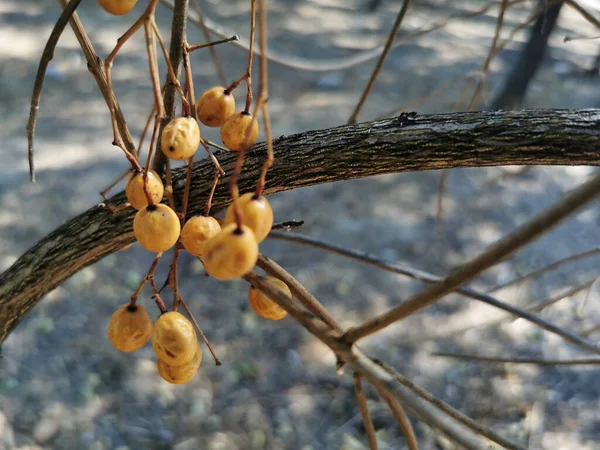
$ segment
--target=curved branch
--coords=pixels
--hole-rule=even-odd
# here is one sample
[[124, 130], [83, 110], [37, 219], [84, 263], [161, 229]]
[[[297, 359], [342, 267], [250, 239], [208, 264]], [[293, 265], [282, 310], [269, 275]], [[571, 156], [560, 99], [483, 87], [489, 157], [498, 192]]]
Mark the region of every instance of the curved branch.
[[[507, 112], [460, 113], [420, 116], [409, 114], [391, 119], [307, 132], [280, 138], [274, 142], [276, 161], [268, 176], [266, 194], [307, 186], [388, 173], [466, 167], [509, 165], [600, 165], [600, 109], [582, 110], [526, 110]], [[128, 210], [115, 214], [101, 206], [96, 206], [56, 229], [17, 260], [0, 278], [0, 343], [40, 298], [76, 272], [134, 241], [131, 224], [135, 210]], [[206, 160], [195, 164], [188, 210], [191, 214], [201, 213], [214, 177], [213, 162]], [[248, 154], [247, 163], [238, 183], [242, 192], [252, 189], [260, 173], [266, 153], [265, 144], [258, 144]], [[221, 178], [212, 201], [217, 212], [229, 204], [227, 176]], [[185, 168], [173, 172], [174, 193], [182, 193], [185, 180]], [[220, 153], [219, 158], [224, 169], [230, 174], [237, 158], [234, 153]], [[107, 202], [113, 205], [124, 204], [125, 196], [120, 193]]]

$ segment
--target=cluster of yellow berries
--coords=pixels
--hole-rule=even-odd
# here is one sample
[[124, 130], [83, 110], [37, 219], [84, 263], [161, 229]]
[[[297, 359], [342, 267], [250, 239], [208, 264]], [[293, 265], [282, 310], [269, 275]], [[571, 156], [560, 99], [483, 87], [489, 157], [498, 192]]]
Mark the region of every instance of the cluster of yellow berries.
[[202, 352], [193, 327], [187, 318], [175, 311], [163, 313], [153, 324], [149, 314], [143, 306], [126, 304], [114, 312], [109, 323], [108, 336], [114, 347], [123, 352], [132, 352], [141, 348], [151, 339], [153, 348], [158, 358], [157, 365], [158, 371], [162, 378], [171, 384], [183, 384], [188, 382], [194, 377], [200, 366], [202, 358]]
[[[185, 250], [201, 260], [208, 274], [222, 280], [231, 280], [241, 277], [253, 268], [258, 258], [258, 245], [269, 235], [274, 219], [272, 209], [266, 197], [248, 193], [239, 197], [237, 204], [243, 225], [238, 226], [233, 204], [229, 207], [223, 220], [201, 215], [189, 218], [181, 228], [179, 216], [167, 205], [161, 203], [164, 193], [164, 186], [159, 174], [149, 169], [144, 181], [144, 172], [132, 173], [126, 182], [126, 196], [131, 206], [138, 210], [133, 222], [134, 235], [143, 248], [154, 253], [167, 251], [179, 241]], [[200, 366], [202, 353], [191, 323], [177, 311], [162, 313], [154, 324], [143, 306], [127, 304], [115, 311], [110, 321], [108, 335], [111, 342], [119, 351], [130, 352], [143, 347], [150, 338], [158, 359], [158, 372], [164, 380], [176, 384], [186, 383], [192, 379]], [[197, 117], [205, 126], [221, 126], [221, 137], [224, 144], [233, 151], [241, 151], [250, 147], [258, 138], [258, 125], [248, 112], [235, 113], [235, 99], [223, 87], [215, 87], [202, 94], [197, 103]], [[177, 117], [166, 125], [161, 136], [161, 149], [169, 159], [185, 160], [193, 156], [200, 144], [200, 128], [193, 117]], [[247, 297], [252, 310], [266, 319], [279, 320], [286, 316], [287, 312], [257, 289], [250, 286]], [[282, 290], [291, 298], [292, 294], [286, 284], [273, 276], [264, 279]]]

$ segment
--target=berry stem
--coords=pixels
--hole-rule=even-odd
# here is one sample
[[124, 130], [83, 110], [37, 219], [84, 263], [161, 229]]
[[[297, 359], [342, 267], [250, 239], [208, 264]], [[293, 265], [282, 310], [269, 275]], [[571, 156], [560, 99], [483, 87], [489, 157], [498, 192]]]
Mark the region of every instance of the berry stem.
[[179, 296], [179, 300], [190, 319], [193, 324], [197, 330], [199, 334], [209, 350], [215, 361], [215, 364], [218, 366], [223, 365], [219, 359], [213, 349], [208, 340], [202, 331], [193, 315], [189, 309], [187, 305], [181, 296]]
[[259, 94], [253, 116], [253, 121], [258, 121], [258, 112], [262, 111], [267, 149], [267, 158], [263, 166], [256, 190], [256, 196], [260, 198], [265, 187], [267, 173], [274, 163], [274, 156], [270, 116], [267, 105], [268, 97], [268, 74], [266, 40], [267, 25], [266, 20], [267, 12], [265, 8], [264, 0], [259, 0], [259, 35], [260, 57], [260, 71]]
[[236, 221], [237, 229], [241, 229], [242, 223], [242, 216], [241, 211], [239, 205], [239, 191], [237, 183], [239, 176], [241, 172], [244, 160], [245, 155], [245, 151], [243, 150], [239, 152], [234, 169], [234, 171], [230, 179], [230, 194], [232, 199], [233, 205], [233, 209]]
[[[117, 41], [116, 45], [104, 62], [104, 68], [107, 81], [108, 91], [113, 93], [112, 84], [112, 79], [111, 75], [113, 62], [116, 56], [122, 47], [146, 22], [154, 13], [158, 0], [150, 0], [148, 6], [142, 15], [138, 19]], [[108, 95], [106, 99], [110, 112], [113, 131], [113, 144], [121, 148], [125, 153], [125, 155], [135, 169], [141, 169], [135, 156], [130, 153], [125, 147], [123, 143], [118, 129], [116, 109], [116, 98], [112, 95]]]
[[[162, 255], [162, 251], [156, 255], [156, 256], [148, 271], [142, 280], [142, 281], [134, 293], [132, 294], [130, 302], [130, 308], [135, 306], [140, 293], [145, 284], [153, 278], [153, 275], [157, 267], [159, 261]], [[153, 285], [153, 280], [152, 283]]]
[[156, 52], [156, 43], [155, 39], [156, 35], [152, 28], [152, 23], [154, 19], [154, 15], [152, 13], [148, 18], [144, 24], [144, 28], [146, 40], [146, 44], [149, 62], [149, 66], [155, 102], [157, 112], [157, 116], [161, 119], [165, 116], [165, 109], [161, 93], [160, 78], [158, 71], [158, 64]]
[[221, 176], [225, 175], [225, 173], [215, 156], [210, 149], [207, 143], [204, 139], [201, 139], [201, 144], [205, 149], [212, 161], [216, 168], [215, 172], [215, 176], [208, 199], [207, 200], [204, 211], [204, 215], [207, 216], [209, 215], [215, 190], [218, 182]]
[[[162, 51], [167, 67], [169, 80], [173, 84], [180, 95], [182, 99], [183, 105], [182, 109], [184, 116], [190, 116], [190, 105], [181, 87], [181, 85], [176, 75], [170, 60], [168, 52], [161, 35], [153, 16], [151, 20], [151, 25], [155, 36], [158, 41]], [[162, 104], [162, 96], [160, 96], [161, 102]]]
[[244, 75], [232, 83], [226, 90], [231, 93], [238, 87], [241, 82], [245, 80], [247, 87], [247, 91], [246, 102], [244, 112], [249, 112], [252, 100], [251, 76], [253, 59], [254, 49], [255, 32], [256, 0], [251, 0], [250, 27], [250, 32], [247, 67]]
[[149, 189], [148, 178], [148, 174], [156, 140], [159, 129], [160, 124], [160, 120], [157, 113], [155, 117], [155, 122], [149, 148], [147, 162], [145, 168], [143, 172], [144, 190], [149, 206], [155, 205], [153, 199]]
[[215, 41], [213, 41], [201, 44], [192, 45], [186, 44], [184, 48], [188, 54], [196, 50], [214, 46], [235, 41], [239, 41], [239, 35], [235, 35], [231, 36], [231, 37]]

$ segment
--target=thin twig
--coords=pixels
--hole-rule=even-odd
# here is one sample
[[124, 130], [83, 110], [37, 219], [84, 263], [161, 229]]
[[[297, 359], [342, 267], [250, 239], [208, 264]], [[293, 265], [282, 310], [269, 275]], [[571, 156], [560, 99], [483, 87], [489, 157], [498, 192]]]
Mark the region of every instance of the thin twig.
[[[270, 233], [268, 237], [310, 246], [351, 258], [384, 270], [403, 275], [430, 284], [440, 283], [443, 279], [434, 275], [379, 258], [360, 251], [344, 247], [321, 240], [291, 232], [283, 232], [275, 231]], [[468, 287], [459, 287], [456, 292], [468, 297], [505, 311], [516, 317], [522, 318], [551, 333], [561, 336], [564, 340], [587, 350], [600, 354], [600, 348], [584, 339], [565, 330], [535, 315], [528, 311], [506, 303], [498, 299]]]
[[399, 402], [384, 391], [376, 388], [379, 394], [388, 405], [389, 408], [400, 427], [404, 436], [409, 450], [419, 450], [418, 443], [411, 423], [404, 409]]
[[253, 122], [258, 119], [259, 108], [263, 115], [263, 123], [267, 148], [267, 158], [263, 166], [255, 192], [256, 197], [261, 197], [266, 184], [266, 176], [274, 161], [274, 157], [270, 116], [267, 101], [269, 96], [268, 91], [267, 41], [266, 30], [267, 32], [267, 23], [266, 19], [267, 13], [263, 0], [259, 0], [259, 28], [260, 68], [259, 94], [253, 117]]
[[[285, 53], [279, 53], [273, 49], [269, 49], [268, 59], [275, 63], [292, 69], [315, 72], [327, 72], [345, 70], [363, 64], [380, 56], [385, 46], [381, 45], [372, 49], [363, 51], [349, 57], [331, 58], [321, 61], [309, 59]], [[498, 5], [497, 1], [492, 1], [481, 8], [474, 11], [467, 11], [433, 23], [398, 38], [391, 48], [395, 48], [402, 44], [443, 28], [453, 22], [462, 20], [482, 15]], [[217, 22], [204, 17], [206, 27], [214, 34], [220, 37], [225, 38], [232, 35], [232, 31], [224, 28]], [[241, 38], [235, 45], [245, 50], [249, 48], [248, 40]], [[174, 4], [169, 0], [160, 0], [162, 4], [173, 10]], [[200, 20], [190, 16], [189, 21], [200, 27]], [[527, 0], [515, 0], [511, 2], [511, 6], [525, 2]], [[258, 56], [258, 50], [254, 53]]]
[[[209, 51], [219, 79], [220, 84], [224, 86], [228, 83], [222, 65], [218, 56], [216, 50], [213, 46], [209, 46]], [[201, 29], [205, 39], [208, 42], [212, 40], [209, 30], [204, 21], [204, 16], [200, 7], [198, 0], [194, 0], [194, 4], [196, 11], [198, 24]]]
[[513, 285], [522, 283], [533, 278], [537, 278], [566, 264], [590, 257], [595, 256], [600, 254], [600, 246], [580, 253], [574, 254], [554, 262], [540, 269], [530, 272], [523, 276], [518, 278], [496, 286], [495, 286], [487, 292], [493, 292], [501, 290]]
[[[484, 448], [482, 443], [466, 436], [464, 428], [459, 431], [455, 428], [456, 423], [443, 420], [434, 412], [425, 408], [413, 398], [409, 397], [398, 383], [405, 387], [459, 423], [481, 435], [499, 444], [508, 449], [517, 450], [523, 450], [523, 448], [505, 439], [493, 431], [481, 425], [413, 383], [404, 376], [380, 361], [373, 360], [362, 354], [358, 348], [344, 340], [342, 335], [298, 305], [276, 286], [265, 282], [256, 272], [252, 271], [243, 277], [248, 282], [265, 293], [271, 299], [287, 311], [292, 317], [334, 351], [338, 358], [351, 366], [377, 388], [380, 388], [398, 400], [411, 401], [411, 406], [421, 414], [426, 413], [428, 417], [426, 421], [441, 429], [455, 440], [467, 448]], [[279, 277], [288, 285], [296, 297], [302, 302], [304, 300], [295, 292], [301, 292], [303, 287], [298, 281], [283, 269], [272, 267], [272, 261], [267, 261], [261, 268], [271, 275]]]
[[356, 123], [361, 110], [369, 95], [379, 74], [388, 55], [392, 48], [393, 44], [405, 15], [410, 4], [411, 0], [404, 0], [401, 8], [397, 16], [394, 24], [388, 36], [387, 41], [368, 82], [359, 101], [349, 119], [347, 123], [351, 125]]
[[376, 437], [375, 430], [369, 411], [365, 394], [362, 385], [362, 380], [359, 373], [355, 372], [353, 376], [355, 394], [357, 403], [362, 417], [369, 445], [369, 450], [378, 450], [377, 438]]
[[574, 0], [564, 0], [565, 2], [566, 3], [582, 15], [588, 22], [592, 24], [596, 27], [600, 29], [600, 20], [595, 17], [591, 14]]
[[197, 322], [195, 318], [189, 309], [186, 303], [180, 295], [179, 298], [179, 302], [183, 307], [202, 339], [212, 355], [216, 365], [218, 366], [222, 365], [222, 363], [217, 356], [208, 340], [202, 331]]
[[446, 352], [436, 352], [431, 354], [431, 356], [456, 359], [482, 362], [495, 363], [525, 364], [529, 364], [541, 366], [563, 366], [586, 365], [600, 365], [600, 358], [575, 359], [567, 360], [546, 360], [535, 358], [527, 358], [517, 357], [513, 358], [501, 357], [482, 356], [466, 354]]
[[349, 342], [353, 342], [388, 326], [433, 303], [440, 298], [449, 293], [509, 256], [520, 248], [546, 232], [596, 198], [600, 193], [600, 176], [599, 174], [565, 196], [553, 205], [490, 247], [484, 252], [454, 271], [444, 279], [417, 294], [394, 308], [359, 325], [351, 328], [346, 332], [345, 337]]
[[[183, 47], [185, 40], [188, 11], [188, 0], [175, 0], [174, 11], [171, 30], [171, 36], [169, 54], [172, 69], [178, 80], [180, 75], [183, 61]], [[159, 136], [161, 135], [164, 128], [175, 115], [177, 91], [175, 85], [168, 83], [165, 89], [163, 100], [165, 115], [160, 124]], [[159, 138], [157, 147], [157, 151], [152, 165], [154, 170], [161, 176], [165, 173], [165, 169], [167, 164], [167, 158], [161, 150]]]
[[35, 182], [34, 149], [34, 140], [36, 120], [44, 81], [47, 67], [54, 56], [54, 51], [59, 39], [67, 24], [82, 0], [71, 0], [63, 10], [56, 23], [47, 41], [41, 57], [36, 75], [30, 108], [30, 114], [27, 126], [28, 140], [28, 157], [30, 177], [31, 182]]
[[480, 78], [468, 107], [468, 111], [472, 111], [476, 106], [479, 100], [485, 85], [490, 67], [492, 61], [496, 53], [496, 49], [501, 30], [503, 25], [505, 13], [509, 6], [509, 0], [502, 0], [502, 4], [500, 10], [497, 20], [495, 31], [490, 50], [481, 69], [482, 76]]

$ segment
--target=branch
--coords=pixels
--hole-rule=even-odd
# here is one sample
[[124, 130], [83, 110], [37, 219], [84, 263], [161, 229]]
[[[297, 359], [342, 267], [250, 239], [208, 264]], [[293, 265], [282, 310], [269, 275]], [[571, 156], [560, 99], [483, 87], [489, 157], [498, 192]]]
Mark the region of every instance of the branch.
[[28, 156], [30, 176], [30, 181], [35, 182], [34, 153], [34, 140], [37, 112], [39, 108], [39, 104], [47, 67], [54, 56], [54, 52], [59, 39], [71, 17], [82, 0], [72, 0], [63, 10], [52, 31], [43, 51], [36, 75], [35, 83], [30, 108], [30, 114], [27, 127], [28, 137]]
[[[341, 361], [349, 365], [376, 388], [380, 392], [386, 393], [408, 408], [418, 417], [431, 426], [438, 429], [454, 441], [469, 450], [491, 448], [476, 433], [508, 449], [522, 450], [522, 448], [476, 422], [415, 384], [393, 369], [364, 355], [357, 347], [346, 342], [340, 332], [327, 325], [288, 297], [281, 290], [265, 281], [253, 271], [243, 277], [251, 284], [261, 290], [270, 298], [286, 310], [294, 319], [331, 349]], [[283, 280], [295, 294], [302, 286], [288, 273]], [[263, 266], [263, 270], [274, 276], [278, 271], [272, 272], [268, 266]]]
[[[486, 112], [412, 116], [313, 131], [280, 138], [274, 142], [276, 161], [268, 176], [266, 194], [307, 186], [389, 173], [450, 168], [508, 165], [600, 165], [600, 110], [527, 110], [508, 112]], [[67, 278], [87, 266], [133, 242], [132, 222], [135, 211], [131, 209], [115, 214], [100, 206], [95, 206], [62, 226], [43, 239], [14, 263], [0, 278], [0, 343], [40, 298]], [[214, 168], [210, 160], [195, 163], [188, 209], [189, 214], [201, 214], [214, 178]], [[238, 182], [242, 193], [252, 190], [262, 167], [266, 151], [265, 144], [257, 144], [248, 152], [245, 169]], [[216, 212], [224, 208], [231, 202], [227, 187], [230, 179], [222, 176], [212, 201]], [[185, 168], [173, 171], [174, 193], [181, 194], [185, 181]], [[231, 173], [236, 157], [234, 153], [223, 153], [218, 155], [226, 172]], [[106, 203], [113, 206], [125, 203], [125, 196], [121, 192]], [[181, 204], [181, 197], [176, 195], [176, 201]]]
[[[169, 54], [169, 59], [173, 70], [177, 79], [179, 79], [183, 60], [183, 49], [186, 33], [186, 29], [189, 0], [175, 0], [173, 18], [171, 32], [171, 38]], [[167, 83], [163, 98], [165, 112], [165, 116], [161, 118], [160, 128], [158, 136], [161, 136], [164, 128], [174, 117], [176, 108], [177, 90], [175, 83]], [[156, 143], [156, 153], [154, 157], [153, 168], [156, 172], [162, 175], [166, 164], [166, 158], [161, 149], [161, 142], [159, 138]]]
[[346, 333], [346, 339], [350, 342], [354, 342], [409, 316], [419, 310], [428, 306], [474, 278], [484, 271], [492, 267], [555, 226], [582, 208], [600, 195], [600, 174], [593, 178], [563, 197], [557, 202], [520, 227], [491, 246], [485, 251], [453, 271], [450, 275], [417, 294], [386, 312], [349, 329]]
[[[532, 312], [540, 311], [547, 306], [569, 296], [573, 295], [591, 285], [595, 279], [558, 296], [523, 309], [509, 304], [489, 295], [468, 287], [458, 287], [455, 292], [472, 299], [477, 300], [507, 312], [514, 316], [521, 318], [551, 333], [561, 336], [564, 340], [589, 351], [600, 354], [600, 347], [537, 316]], [[325, 241], [291, 232], [284, 232], [272, 231], [268, 237], [272, 238], [305, 245], [327, 251], [365, 263], [383, 270], [409, 277], [427, 284], [435, 284], [444, 279], [426, 272], [372, 256], [367, 253], [333, 244]], [[504, 321], [507, 317], [485, 324], [489, 326]]]

